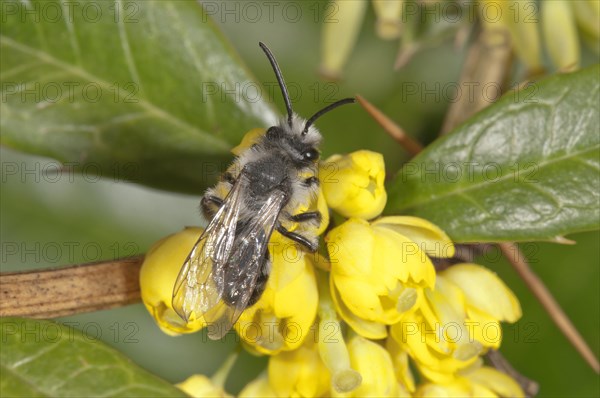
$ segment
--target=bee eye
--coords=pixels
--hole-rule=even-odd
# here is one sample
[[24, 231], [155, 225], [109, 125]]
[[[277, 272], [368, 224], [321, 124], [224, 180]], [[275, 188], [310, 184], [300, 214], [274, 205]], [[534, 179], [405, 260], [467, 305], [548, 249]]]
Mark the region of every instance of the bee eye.
[[316, 149], [312, 148], [303, 153], [302, 156], [304, 160], [317, 160], [319, 156], [319, 152]]

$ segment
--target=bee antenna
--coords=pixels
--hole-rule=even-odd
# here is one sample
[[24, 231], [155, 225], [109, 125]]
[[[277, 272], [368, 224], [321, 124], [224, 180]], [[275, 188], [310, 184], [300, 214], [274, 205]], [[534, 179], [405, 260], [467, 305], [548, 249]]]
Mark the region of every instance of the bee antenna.
[[302, 135], [306, 135], [310, 126], [321, 116], [326, 113], [342, 105], [356, 102], [355, 98], [346, 98], [335, 102], [320, 110], [308, 119], [302, 132]]
[[276, 60], [274, 56], [268, 47], [263, 43], [259, 41], [259, 45], [265, 53], [270, 62], [275, 74], [281, 90], [286, 107], [288, 116], [288, 124], [291, 129], [292, 123], [292, 108], [288, 92], [280, 69]]

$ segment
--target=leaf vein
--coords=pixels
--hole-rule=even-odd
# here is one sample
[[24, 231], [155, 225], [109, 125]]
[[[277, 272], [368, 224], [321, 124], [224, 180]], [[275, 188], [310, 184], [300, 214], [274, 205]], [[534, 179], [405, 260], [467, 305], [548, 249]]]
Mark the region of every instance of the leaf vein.
[[[80, 67], [69, 65], [42, 51], [18, 42], [4, 35], [0, 35], [0, 44], [8, 46], [16, 50], [33, 56], [47, 63], [63, 69], [72, 74], [79, 77], [95, 83], [108, 90], [114, 90], [114, 85], [111, 85], [106, 81], [84, 70]], [[228, 151], [231, 147], [229, 143], [223, 139], [210, 135], [185, 121], [158, 107], [145, 99], [140, 98], [136, 103], [154, 116], [181, 128], [193, 132], [202, 137], [206, 144], [214, 147], [219, 150]], [[120, 87], [115, 88], [124, 99], [131, 93], [125, 91]]]
[[[118, 29], [121, 45], [130, 76], [139, 89], [140, 93], [142, 93], [143, 89], [132, 52], [130, 46], [129, 41], [123, 20], [120, 16], [117, 20]], [[124, 15], [123, 5], [121, 0], [115, 0], [115, 7], [119, 7], [119, 15]]]

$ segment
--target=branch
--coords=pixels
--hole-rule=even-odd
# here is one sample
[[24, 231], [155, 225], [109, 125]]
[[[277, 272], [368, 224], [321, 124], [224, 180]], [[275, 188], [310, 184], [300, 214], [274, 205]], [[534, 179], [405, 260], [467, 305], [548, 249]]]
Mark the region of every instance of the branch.
[[497, 99], [500, 95], [507, 77], [510, 70], [511, 57], [510, 38], [507, 31], [497, 29], [480, 31], [475, 41], [469, 48], [465, 62], [462, 69], [459, 85], [461, 95], [456, 102], [452, 103], [446, 115], [440, 135], [444, 135], [466, 120], [478, 111], [484, 108]]
[[0, 317], [13, 316], [36, 318], [52, 318], [118, 307], [140, 301], [139, 272], [144, 256], [138, 256], [107, 262], [99, 262], [44, 270], [8, 273], [0, 273]]
[[359, 103], [382, 128], [395, 140], [410, 154], [413, 156], [421, 152], [423, 148], [420, 143], [419, 143], [406, 134], [404, 130], [396, 124], [381, 111], [361, 96], [357, 94], [355, 97]]
[[593, 352], [554, 298], [548, 289], [541, 280], [531, 269], [519, 247], [515, 243], [505, 242], [498, 244], [499, 248], [525, 283], [547, 312], [555, 324], [596, 373], [600, 373], [600, 365]]
[[516, 371], [503, 355], [498, 351], [492, 349], [487, 352], [486, 356], [489, 362], [497, 369], [512, 377], [521, 387], [527, 397], [535, 397], [539, 391], [539, 384]]

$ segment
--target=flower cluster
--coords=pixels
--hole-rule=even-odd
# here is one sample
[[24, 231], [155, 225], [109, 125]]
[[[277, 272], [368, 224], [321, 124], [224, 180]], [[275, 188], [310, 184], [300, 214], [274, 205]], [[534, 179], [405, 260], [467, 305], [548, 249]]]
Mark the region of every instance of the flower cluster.
[[537, 72], [543, 69], [543, 50], [545, 49], [555, 67], [563, 71], [568, 71], [578, 69], [581, 59], [580, 40], [588, 44], [597, 51], [597, 44], [600, 37], [600, 3], [596, 0], [580, 0], [576, 1], [560, 0], [537, 2], [533, 0], [515, 1], [482, 0], [482, 7], [493, 7], [500, 11], [497, 18], [481, 18], [486, 31], [506, 32], [510, 38], [510, 42], [515, 52], [530, 71]]
[[[418, 50], [440, 41], [454, 30], [459, 37], [477, 14], [484, 28], [491, 36], [490, 40], [498, 44], [508, 43], [531, 73], [543, 70], [543, 50], [546, 50], [556, 68], [563, 70], [570, 70], [578, 68], [581, 56], [580, 45], [581, 40], [597, 53], [597, 44], [600, 37], [600, 3], [596, 0], [556, 0], [539, 2], [535, 0], [484, 0], [477, 2], [452, 3], [446, 0], [432, 0], [418, 4], [399, 0], [372, 0], [372, 4], [376, 19], [375, 29], [378, 37], [384, 40], [400, 40], [400, 46], [395, 67], [403, 66]], [[325, 21], [322, 34], [321, 74], [334, 79], [340, 76], [358, 38], [368, 6], [368, 0], [348, 1], [338, 0], [331, 3], [336, 12], [337, 22]]]
[[[312, 207], [328, 213], [327, 206], [336, 214], [325, 218], [317, 233], [324, 233], [323, 253], [309, 254], [278, 233], [273, 234], [269, 247], [272, 269], [265, 291], [256, 303], [245, 310], [234, 327], [245, 348], [252, 353], [269, 356], [268, 369], [241, 391], [241, 397], [398, 396], [524, 396], [519, 385], [507, 375], [484, 365], [481, 357], [489, 349], [498, 349], [501, 343], [500, 321], [515, 322], [521, 315], [519, 303], [508, 287], [492, 272], [476, 264], [457, 264], [437, 273], [432, 258], [453, 258], [455, 249], [451, 240], [440, 228], [423, 219], [406, 216], [380, 216], [386, 202], [384, 161], [379, 153], [359, 151], [344, 156], [336, 155], [323, 162], [320, 173], [321, 191]], [[175, 313], [171, 305], [171, 296], [177, 273], [187, 254], [202, 232], [200, 228], [189, 228], [159, 242], [149, 251], [141, 272], [141, 288], [144, 303], [163, 331], [172, 334], [195, 332], [206, 326], [202, 318], [186, 324]], [[223, 371], [211, 379], [197, 374], [178, 386], [193, 396], [225, 396]], [[248, 138], [245, 145], [251, 145], [252, 139]]]

